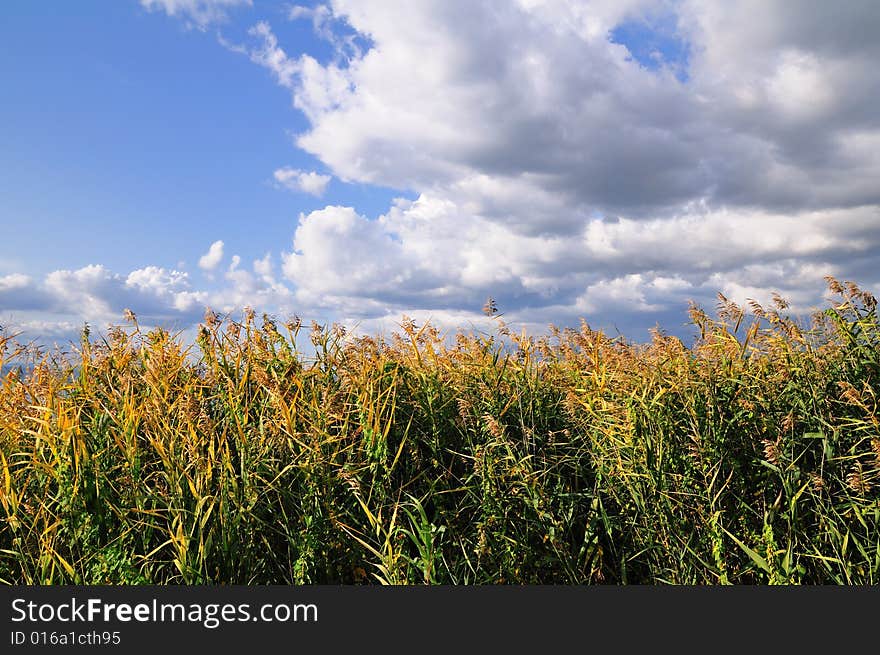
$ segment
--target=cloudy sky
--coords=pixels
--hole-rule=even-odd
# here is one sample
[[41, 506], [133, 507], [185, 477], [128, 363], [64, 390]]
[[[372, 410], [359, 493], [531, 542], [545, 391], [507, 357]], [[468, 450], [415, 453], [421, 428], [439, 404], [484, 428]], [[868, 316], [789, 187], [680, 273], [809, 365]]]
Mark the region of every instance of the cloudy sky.
[[66, 339], [86, 321], [97, 326], [120, 322], [124, 308], [134, 309], [143, 323], [183, 329], [201, 320], [205, 306], [228, 313], [249, 305], [260, 311], [386, 329], [406, 315], [447, 325], [478, 323], [486, 297], [493, 296], [509, 322], [539, 330], [548, 324], [573, 325], [583, 316], [591, 325], [641, 340], [655, 323], [684, 336], [688, 300], [712, 307], [717, 291], [739, 300], [765, 300], [777, 290], [801, 312], [823, 304], [825, 274], [851, 279], [876, 292], [880, 283], [880, 3], [771, 0], [347, 0], [306, 4], [245, 0], [136, 0], [39, 3], [7, 0], [0, 5], [0, 325], [38, 337]]

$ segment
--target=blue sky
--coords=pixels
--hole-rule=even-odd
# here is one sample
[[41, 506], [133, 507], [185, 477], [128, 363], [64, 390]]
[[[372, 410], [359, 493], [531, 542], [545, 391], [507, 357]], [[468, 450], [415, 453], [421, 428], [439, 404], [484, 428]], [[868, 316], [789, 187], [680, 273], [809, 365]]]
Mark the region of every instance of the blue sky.
[[782, 292], [800, 312], [822, 305], [824, 274], [856, 280], [869, 288], [880, 281], [877, 175], [880, 171], [880, 77], [875, 68], [880, 10], [875, 3], [851, 3], [831, 11], [824, 2], [808, 2], [795, 13], [787, 2], [673, 0], [472, 2], [347, 0], [298, 4], [241, 0], [141, 0], [38, 3], [13, 0], [0, 4], [0, 227], [0, 324], [36, 337], [68, 339], [85, 320], [100, 326], [116, 322], [128, 307], [149, 323], [192, 327], [207, 306], [230, 313], [250, 304], [263, 311], [333, 320], [371, 330], [392, 328], [404, 313], [451, 327], [479, 322], [485, 297], [494, 296], [509, 320], [539, 332], [550, 322], [573, 326], [580, 320], [639, 339], [655, 324], [684, 336], [688, 300], [711, 306], [718, 290], [740, 302]]
[[[289, 241], [299, 212], [322, 208], [327, 202], [309, 195], [282, 193], [272, 186], [272, 172], [283, 165], [321, 170], [320, 162], [291, 145], [291, 136], [307, 127], [301, 113], [291, 108], [288, 94], [245, 58], [218, 45], [215, 30], [188, 29], [182, 21], [143, 8], [135, 2], [92, 1], [46, 5], [29, 2], [3, 3], [0, 25], [0, 70], [8, 99], [0, 104], [2, 221], [7, 226], [0, 267], [37, 274], [99, 262], [117, 271], [153, 265], [175, 268], [181, 260], [193, 265], [217, 235], [245, 259], [260, 257], [275, 244]], [[336, 184], [332, 190], [333, 202], [353, 203], [372, 213], [384, 210], [393, 194], [371, 186]], [[281, 21], [286, 37], [307, 52], [327, 50], [306, 24]], [[280, 7], [268, 7], [263, 15], [284, 16]], [[223, 31], [236, 33], [235, 25], [226, 25]]]
[[625, 46], [634, 60], [649, 70], [657, 70], [665, 66], [672, 68], [677, 78], [683, 82], [687, 80], [687, 71], [690, 54], [690, 45], [685, 37], [679, 32], [676, 15], [671, 11], [665, 11], [658, 14], [649, 14], [643, 17], [629, 19], [622, 22], [611, 31], [609, 37], [611, 41]]

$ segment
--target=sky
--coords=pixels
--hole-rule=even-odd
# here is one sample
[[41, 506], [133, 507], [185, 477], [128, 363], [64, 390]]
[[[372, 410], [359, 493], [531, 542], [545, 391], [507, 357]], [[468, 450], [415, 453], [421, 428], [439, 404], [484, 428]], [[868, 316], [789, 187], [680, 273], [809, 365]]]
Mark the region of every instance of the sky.
[[121, 323], [124, 309], [135, 311], [141, 324], [188, 331], [204, 317], [205, 309], [234, 314], [247, 306], [280, 317], [336, 321], [365, 332], [392, 331], [404, 315], [450, 328], [485, 324], [482, 306], [492, 296], [509, 324], [541, 333], [548, 325], [589, 325], [639, 341], [655, 326], [686, 337], [689, 301], [712, 309], [719, 291], [735, 301], [765, 303], [777, 291], [803, 314], [826, 304], [825, 274], [880, 289], [880, 39], [880, 3], [869, 1], [693, 0], [345, 0], [305, 3], [246, 0], [82, 0], [76, 3], [4, 0], [0, 13], [0, 327], [38, 339], [72, 340], [85, 322], [98, 328]]

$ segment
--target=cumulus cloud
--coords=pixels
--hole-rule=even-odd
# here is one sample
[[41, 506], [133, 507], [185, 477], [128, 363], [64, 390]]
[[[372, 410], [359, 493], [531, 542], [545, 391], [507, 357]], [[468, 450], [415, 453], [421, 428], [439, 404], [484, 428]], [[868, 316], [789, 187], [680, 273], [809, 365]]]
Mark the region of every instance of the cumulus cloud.
[[170, 16], [176, 16], [184, 18], [189, 25], [204, 29], [210, 24], [225, 21], [228, 16], [227, 11], [235, 7], [252, 5], [252, 0], [140, 0], [142, 6], [149, 11], [163, 11]]
[[199, 267], [206, 271], [212, 271], [219, 265], [223, 258], [224, 244], [223, 240], [217, 240], [211, 244], [207, 253], [200, 257], [198, 263]]
[[38, 309], [46, 306], [48, 300], [44, 293], [39, 289], [32, 277], [22, 274], [14, 273], [0, 277], [0, 311], [5, 307], [15, 307], [23, 310]]
[[14, 334], [21, 336], [22, 334], [30, 336], [35, 334], [41, 339], [50, 339], [55, 338], [69, 341], [83, 327], [81, 323], [76, 323], [69, 321], [58, 321], [33, 319], [29, 320], [16, 321], [12, 327]]
[[0, 293], [9, 292], [19, 289], [25, 288], [29, 286], [31, 282], [31, 278], [25, 275], [13, 273], [5, 276], [0, 276]]
[[328, 184], [331, 180], [331, 176], [322, 174], [312, 171], [307, 172], [289, 167], [284, 167], [274, 171], [273, 175], [276, 182], [281, 186], [289, 190], [302, 192], [319, 197], [324, 195]]
[[101, 265], [89, 265], [73, 270], [55, 270], [40, 280], [17, 274], [0, 277], [0, 325], [27, 332], [31, 336], [72, 336], [84, 321], [101, 328], [121, 322], [126, 308], [134, 311], [141, 326], [160, 325], [166, 327], [187, 328], [202, 319], [206, 307], [229, 313], [238, 311], [248, 305], [279, 311], [293, 311], [288, 304], [292, 292], [276, 278], [270, 255], [253, 263], [254, 273], [240, 268], [241, 258], [235, 256], [221, 283], [212, 287], [195, 288], [187, 272], [149, 266], [124, 274], [112, 271]]
[[[830, 44], [847, 41], [854, 17], [876, 22], [877, 8], [848, 6], [832, 21], [826, 11], [798, 12], [796, 22], [812, 39], [801, 37], [787, 20], [793, 12], [787, 3], [742, 3], [732, 8], [700, 3], [683, 4], [676, 15], [680, 37], [694, 43], [689, 82], [681, 83], [669, 70], [651, 71], [634, 62], [625, 46], [609, 41], [608, 33], [627, 17], [646, 16], [662, 3], [606, 3], [516, 2], [501, 10], [491, 3], [397, 2], [338, 2], [333, 3], [334, 16], [376, 43], [364, 55], [321, 65], [307, 53], [292, 56], [282, 48], [268, 24], [262, 23], [251, 32], [259, 42], [251, 49], [254, 60], [272, 69], [312, 124], [297, 142], [342, 178], [422, 191], [437, 189], [449, 195], [468, 191], [468, 180], [489, 178], [477, 194], [487, 205], [504, 204], [514, 186], [531, 199], [542, 192], [555, 198], [544, 213], [559, 213], [553, 204], [563, 200], [574, 216], [591, 211], [652, 217], [698, 198], [715, 203], [795, 209], [864, 204], [878, 200], [873, 185], [880, 155], [873, 152], [853, 153], [846, 145], [853, 129], [876, 131], [880, 124], [867, 107], [880, 96], [872, 43], [831, 49]], [[745, 29], [761, 14], [762, 30]]]
[[634, 313], [628, 324], [649, 327], [655, 321], [644, 313], [671, 310], [681, 313], [690, 298], [711, 303], [718, 290], [739, 298], [738, 289], [763, 287], [764, 292], [753, 291], [751, 297], [769, 297], [770, 290], [786, 291], [806, 310], [806, 298], [822, 292], [822, 275], [858, 272], [857, 278], [871, 284], [880, 281], [869, 266], [880, 243], [880, 233], [871, 227], [880, 221], [880, 211], [875, 207], [803, 212], [794, 215], [748, 210], [709, 210], [696, 206], [673, 217], [649, 220], [592, 218], [575, 234], [526, 234], [493, 220], [477, 217], [449, 200], [423, 196], [414, 201], [400, 201], [386, 214], [372, 221], [349, 208], [332, 206], [300, 217], [291, 251], [284, 256], [284, 274], [295, 284], [297, 301], [308, 307], [323, 303], [348, 315], [370, 317], [413, 309], [477, 310], [488, 294], [496, 298], [504, 309], [523, 322], [534, 322], [537, 315], [553, 321]]
[[289, 289], [275, 278], [271, 256], [253, 261], [253, 272], [239, 267], [240, 258], [236, 258], [223, 277], [229, 284], [223, 289], [208, 296], [208, 304], [213, 308], [226, 313], [233, 313], [249, 306], [259, 308], [263, 311], [293, 313], [293, 309], [290, 303], [292, 295]]
[[55, 313], [75, 315], [97, 323], [116, 322], [125, 308], [131, 308], [147, 321], [159, 322], [185, 318], [190, 321], [199, 316], [199, 304], [206, 298], [206, 293], [191, 291], [187, 273], [152, 266], [130, 272], [127, 276], [116, 273], [101, 265], [89, 265], [76, 270], [58, 270], [47, 274], [41, 286], [48, 300], [46, 309]]
[[[373, 45], [359, 52], [337, 45], [335, 56], [324, 62], [284, 46], [265, 21], [251, 29], [250, 59], [271, 70], [310, 124], [296, 142], [342, 180], [415, 191], [416, 202], [401, 201], [379, 217], [362, 216], [353, 208], [333, 206], [302, 216], [282, 268], [301, 302], [319, 302], [368, 317], [415, 307], [453, 312], [476, 308], [487, 293], [505, 299], [514, 314], [567, 317], [577, 312], [660, 314], [692, 297], [711, 300], [716, 291], [753, 297], [779, 288], [803, 303], [820, 300], [823, 274], [835, 273], [875, 284], [879, 235], [880, 116], [873, 109], [880, 98], [880, 74], [875, 67], [880, 10], [870, 2], [830, 8], [819, 1], [794, 11], [789, 3], [742, 0], [722, 5], [700, 1], [570, 2], [566, 0], [522, 0], [510, 4], [338, 0], [315, 9], [292, 8], [291, 19], [310, 19], [319, 33], [352, 31]], [[686, 61], [648, 66], [610, 36], [616, 27], [635, 21], [664, 30], [688, 53]]]
[[359, 302], [365, 309], [371, 302], [404, 301], [407, 293], [428, 293], [430, 285], [420, 284], [415, 289], [413, 276], [422, 274], [412, 259], [412, 253], [405, 252], [398, 238], [390, 231], [386, 223], [369, 220], [348, 207], [330, 206], [301, 217], [295, 233], [292, 252], [283, 254], [283, 273], [297, 285], [297, 299], [305, 305], [329, 308], [345, 303], [356, 307]]
[[[109, 315], [133, 297], [161, 312], [183, 315], [204, 303], [223, 309], [245, 304], [327, 314], [374, 327], [406, 313], [450, 322], [476, 319], [487, 296], [495, 297], [508, 319], [533, 326], [586, 319], [627, 332], [659, 322], [676, 329], [690, 298], [711, 305], [718, 290], [739, 301], [767, 298], [776, 289], [805, 311], [821, 301], [825, 273], [853, 279], [876, 289], [880, 282], [880, 114], [876, 110], [880, 96], [880, 7], [869, 0], [844, 3], [737, 0], [720, 4], [703, 0], [518, 0], [508, 3], [431, 0], [335, 0], [327, 4], [286, 7], [287, 19], [308, 21], [332, 52], [300, 52], [265, 20], [252, 26], [244, 43], [227, 45], [270, 72], [308, 122], [295, 144], [321, 162], [325, 174], [286, 167], [273, 172], [278, 186], [321, 197], [332, 180], [397, 189], [405, 196], [377, 215], [336, 202], [299, 216], [289, 247], [245, 265], [236, 257], [219, 278], [220, 289], [193, 289], [181, 272], [149, 268], [122, 276], [98, 267], [51, 273], [42, 283], [21, 276], [0, 278], [0, 305], [43, 305]], [[619, 27], [633, 24], [662, 31], [686, 56], [671, 62], [658, 50], [651, 62], [640, 61], [637, 45], [612, 36]], [[143, 0], [143, 4], [205, 25], [237, 2]], [[205, 272], [217, 271], [223, 259], [223, 241], [216, 241], [198, 263]]]

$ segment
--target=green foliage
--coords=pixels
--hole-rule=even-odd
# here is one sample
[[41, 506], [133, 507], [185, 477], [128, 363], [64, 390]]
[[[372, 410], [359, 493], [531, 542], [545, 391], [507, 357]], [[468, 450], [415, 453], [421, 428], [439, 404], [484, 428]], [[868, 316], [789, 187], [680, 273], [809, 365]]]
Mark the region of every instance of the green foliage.
[[[351, 338], [338, 326], [302, 332], [299, 320], [280, 326], [271, 318], [224, 321], [209, 311], [192, 349], [161, 329], [142, 333], [133, 314], [102, 341], [85, 331], [76, 357], [37, 357], [29, 373], [10, 372], [0, 386], [0, 581], [9, 584], [295, 584], [322, 583], [449, 584], [528, 583], [573, 584], [876, 584], [880, 579], [880, 328], [873, 295], [829, 279], [835, 302], [805, 326], [785, 316], [781, 298], [772, 311], [752, 303], [749, 314], [721, 295], [716, 319], [694, 306], [689, 313], [700, 338], [690, 347], [658, 331], [650, 344], [631, 344], [583, 326], [538, 338], [512, 334], [497, 315], [497, 335], [443, 335], [407, 320], [391, 339]], [[9, 336], [0, 335], [0, 365], [27, 355]], [[314, 348], [306, 357], [296, 345], [307, 336]]]

